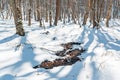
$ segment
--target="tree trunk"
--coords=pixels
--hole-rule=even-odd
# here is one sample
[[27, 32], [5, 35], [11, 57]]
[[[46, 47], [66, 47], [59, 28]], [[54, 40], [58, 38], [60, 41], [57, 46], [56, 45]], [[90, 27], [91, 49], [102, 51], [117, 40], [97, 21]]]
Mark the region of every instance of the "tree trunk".
[[20, 0], [10, 0], [10, 6], [11, 4], [13, 14], [16, 27], [16, 33], [21, 36], [24, 36], [25, 34], [23, 27], [22, 18], [22, 14], [20, 4], [21, 3]]
[[59, 20], [60, 10], [60, 0], [56, 0], [56, 13], [54, 25], [57, 26], [58, 18]]
[[36, 16], [37, 21], [40, 21], [40, 1], [38, 0], [36, 2], [36, 8], [37, 6], [36, 12], [36, 14], [37, 18]]
[[93, 15], [92, 13], [93, 17], [93, 28], [95, 28], [97, 24], [96, 23], [96, 0], [93, 0], [93, 10], [92, 11]]
[[29, 4], [28, 15], [28, 26], [31, 26], [31, 18], [32, 6], [32, 2], [34, 1], [30, 0], [29, 0]]
[[29, 9], [28, 12], [29, 13], [28, 16], [29, 20], [28, 18], [28, 26], [31, 26], [31, 9]]
[[50, 3], [49, 8], [50, 6], [49, 15], [49, 25], [52, 26], [52, 11], [51, 13], [52, 8], [51, 10], [52, 1], [50, 0]]
[[111, 17], [112, 7], [112, 0], [110, 0], [107, 13], [106, 18], [107, 22], [106, 20], [106, 26], [109, 27], [109, 21]]
[[86, 25], [87, 20], [89, 16], [89, 12], [91, 11], [92, 1], [94, 0], [88, 0], [88, 4], [86, 8], [86, 12], [84, 16], [83, 25]]
[[48, 1], [46, 1], [46, 15], [45, 22], [48, 22]]

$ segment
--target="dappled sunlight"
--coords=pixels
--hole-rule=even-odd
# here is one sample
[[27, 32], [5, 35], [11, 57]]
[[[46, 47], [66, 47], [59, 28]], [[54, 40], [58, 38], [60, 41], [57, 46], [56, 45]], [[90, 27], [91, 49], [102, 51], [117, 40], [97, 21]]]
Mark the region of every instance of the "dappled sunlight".
[[[116, 27], [115, 29], [113, 28], [98, 29], [94, 29], [83, 26], [80, 29], [78, 25], [74, 25], [70, 24], [71, 25], [65, 25], [61, 24], [61, 26], [54, 27], [50, 28], [45, 29], [47, 30], [39, 29], [38, 28], [38, 27], [33, 28], [29, 27], [25, 27], [27, 30], [26, 34], [23, 38], [15, 34], [11, 33], [12, 28], [14, 28], [14, 26], [12, 26], [10, 31], [8, 31], [9, 35], [5, 35], [4, 37], [0, 36], [0, 59], [1, 57], [0, 64], [1, 62], [0, 71], [4, 73], [0, 74], [0, 79], [5, 79], [9, 78], [15, 80], [19, 80], [17, 79], [24, 80], [22, 79], [29, 80], [57, 80], [82, 80], [80, 79], [87, 80], [95, 80], [108, 79], [109, 75], [113, 75], [113, 73], [117, 75], [110, 78], [118, 80], [115, 77], [119, 78], [117, 70], [119, 65], [120, 57], [120, 36], [118, 35], [120, 32], [118, 28]], [[55, 67], [51, 69], [46, 69], [40, 68], [36, 70], [32, 67], [39, 64], [45, 60], [49, 60], [52, 61], [56, 59], [61, 57], [55, 55], [55, 51], [60, 51], [64, 49], [61, 45], [61, 44], [69, 42], [75, 42], [81, 42], [81, 45], [78, 47], [82, 47], [86, 49], [87, 50], [80, 55], [78, 55], [79, 58], [83, 58], [82, 61], [78, 61], [74, 64], [72, 65]], [[3, 28], [0, 28], [1, 33], [4, 34], [4, 32], [2, 32]], [[115, 71], [117, 72], [107, 71], [110, 69]], [[75, 49], [78, 46], [74, 46]], [[112, 32], [112, 29], [113, 29], [114, 32]], [[35, 23], [34, 23], [34, 24], [38, 25]], [[48, 32], [48, 33], [45, 32], [49, 31]], [[6, 33], [7, 29], [5, 32]], [[108, 69], [106, 68], [109, 67]]]

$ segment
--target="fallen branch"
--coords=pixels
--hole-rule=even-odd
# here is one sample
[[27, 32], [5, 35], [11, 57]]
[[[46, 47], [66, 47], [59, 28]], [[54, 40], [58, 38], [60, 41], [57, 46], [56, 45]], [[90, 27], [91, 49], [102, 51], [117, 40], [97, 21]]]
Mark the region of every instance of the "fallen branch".
[[[44, 61], [40, 64], [32, 68], [35, 68], [33, 69], [39, 68], [52, 69], [54, 67], [66, 65], [71, 65], [77, 62], [77, 61], [81, 61], [82, 60], [78, 57], [76, 56], [81, 55], [81, 53], [85, 51], [84, 49], [78, 50], [80, 49], [76, 49], [68, 52], [67, 52], [65, 56], [63, 57], [65, 58], [54, 59], [56, 60], [50, 61], [46, 60]], [[64, 54], [64, 51], [63, 52]], [[63, 56], [63, 55], [62, 54], [62, 56]]]
[[62, 66], [67, 65], [71, 65], [77, 62], [77, 61], [81, 61], [82, 60], [78, 57], [73, 57], [75, 58], [71, 58], [59, 59], [55, 59], [54, 61], [50, 61], [46, 60], [41, 63], [41, 64], [34, 67], [33, 66], [34, 69], [39, 68], [52, 69], [54, 67]]
[[79, 55], [82, 55], [80, 54], [86, 51], [86, 50], [82, 48], [80, 49], [82, 50], [76, 49], [75, 49], [66, 53], [66, 58], [68, 55], [69, 58], [73, 58]]
[[[82, 43], [74, 42], [68, 42], [70, 43], [63, 44], [61, 45], [65, 48], [63, 49], [65, 50], [59, 51], [54, 55], [61, 56], [61, 58], [53, 60], [54, 61], [50, 61], [46, 60], [42, 62], [42, 63], [38, 65], [33, 67], [34, 69], [39, 68], [52, 69], [54, 67], [60, 66], [71, 65], [77, 62], [78, 61], [79, 61], [83, 60], [76, 56], [81, 55], [81, 52], [82, 54], [85, 50], [86, 52], [86, 50], [82, 48], [80, 49], [73, 49], [72, 51], [73, 45], [79, 45]], [[42, 48], [45, 50], [49, 51], [50, 50], [46, 49]]]
[[61, 51], [57, 51], [57, 53], [55, 55], [63, 57], [64, 56], [65, 56], [66, 49], [65, 51], [65, 49]]
[[62, 51], [57, 52], [56, 55], [58, 56], [65, 57], [69, 56], [70, 57], [75, 57], [79, 55], [82, 55], [80, 54], [87, 50], [83, 49], [82, 47], [80, 51], [80, 49], [69, 50], [67, 53], [65, 49]]
[[75, 42], [67, 42], [69, 43], [61, 44], [61, 46], [63, 46], [65, 50], [70, 49], [74, 48], [73, 47], [73, 45], [81, 45], [83, 43]]
[[39, 49], [52, 52], [58, 52], [56, 51], [50, 50], [46, 48], [40, 47]]

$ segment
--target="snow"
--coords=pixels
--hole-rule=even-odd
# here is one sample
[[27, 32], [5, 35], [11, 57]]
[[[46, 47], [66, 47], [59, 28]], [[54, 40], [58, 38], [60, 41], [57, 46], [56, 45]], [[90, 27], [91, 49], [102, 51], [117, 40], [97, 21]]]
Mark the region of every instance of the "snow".
[[[119, 24], [119, 20], [115, 20], [114, 23], [111, 22], [112, 27], [108, 28], [104, 26], [98, 30], [96, 29], [89, 28], [86, 26], [82, 26], [80, 29], [79, 25], [73, 24], [63, 24], [59, 22], [58, 26], [54, 26], [50, 28], [47, 23], [45, 25], [46, 29], [42, 28], [40, 28], [38, 23], [33, 21], [31, 26], [27, 26], [27, 22], [24, 21], [24, 27], [26, 34], [24, 37], [19, 36], [15, 34], [15, 26], [13, 22], [13, 20], [0, 20], [0, 80], [82, 80], [119, 80], [120, 78], [119, 73], [120, 75], [120, 34], [120, 26], [115, 26]], [[52, 69], [48, 69], [48, 70], [41, 68], [36, 70], [32, 68], [32, 67], [41, 63], [42, 61], [47, 60], [51, 60], [51, 61], [59, 57], [55, 55], [54, 51], [59, 51], [63, 49], [60, 45], [62, 43], [73, 42], [78, 42], [76, 41], [83, 42], [81, 46], [88, 50], [87, 51], [83, 53], [81, 57], [85, 58], [80, 62], [80, 61], [72, 65], [55, 67]], [[104, 23], [101, 24], [104, 25]], [[48, 34], [45, 33], [48, 32]]]

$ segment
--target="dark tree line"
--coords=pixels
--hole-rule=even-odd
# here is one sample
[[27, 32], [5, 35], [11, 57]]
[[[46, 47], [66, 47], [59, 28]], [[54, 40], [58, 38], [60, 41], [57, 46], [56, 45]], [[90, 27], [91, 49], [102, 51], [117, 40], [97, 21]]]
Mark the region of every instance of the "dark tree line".
[[14, 17], [14, 19], [16, 27], [16, 33], [22, 36], [24, 36], [25, 35], [22, 23], [23, 20], [28, 21], [28, 24], [30, 27], [31, 23], [31, 19], [35, 19], [34, 20], [39, 22], [41, 28], [42, 27], [44, 26], [44, 22], [49, 22], [49, 24], [50, 26], [57, 25], [58, 21], [62, 21], [64, 24], [68, 22], [72, 22], [76, 24], [82, 25], [86, 25], [86, 22], [89, 21], [93, 24], [93, 28], [99, 28], [99, 22], [105, 19], [106, 19], [106, 26], [109, 27], [109, 21], [111, 18], [115, 18], [119, 19], [120, 17], [120, 0], [0, 0], [0, 18], [3, 19], [12, 19], [10, 18]]

